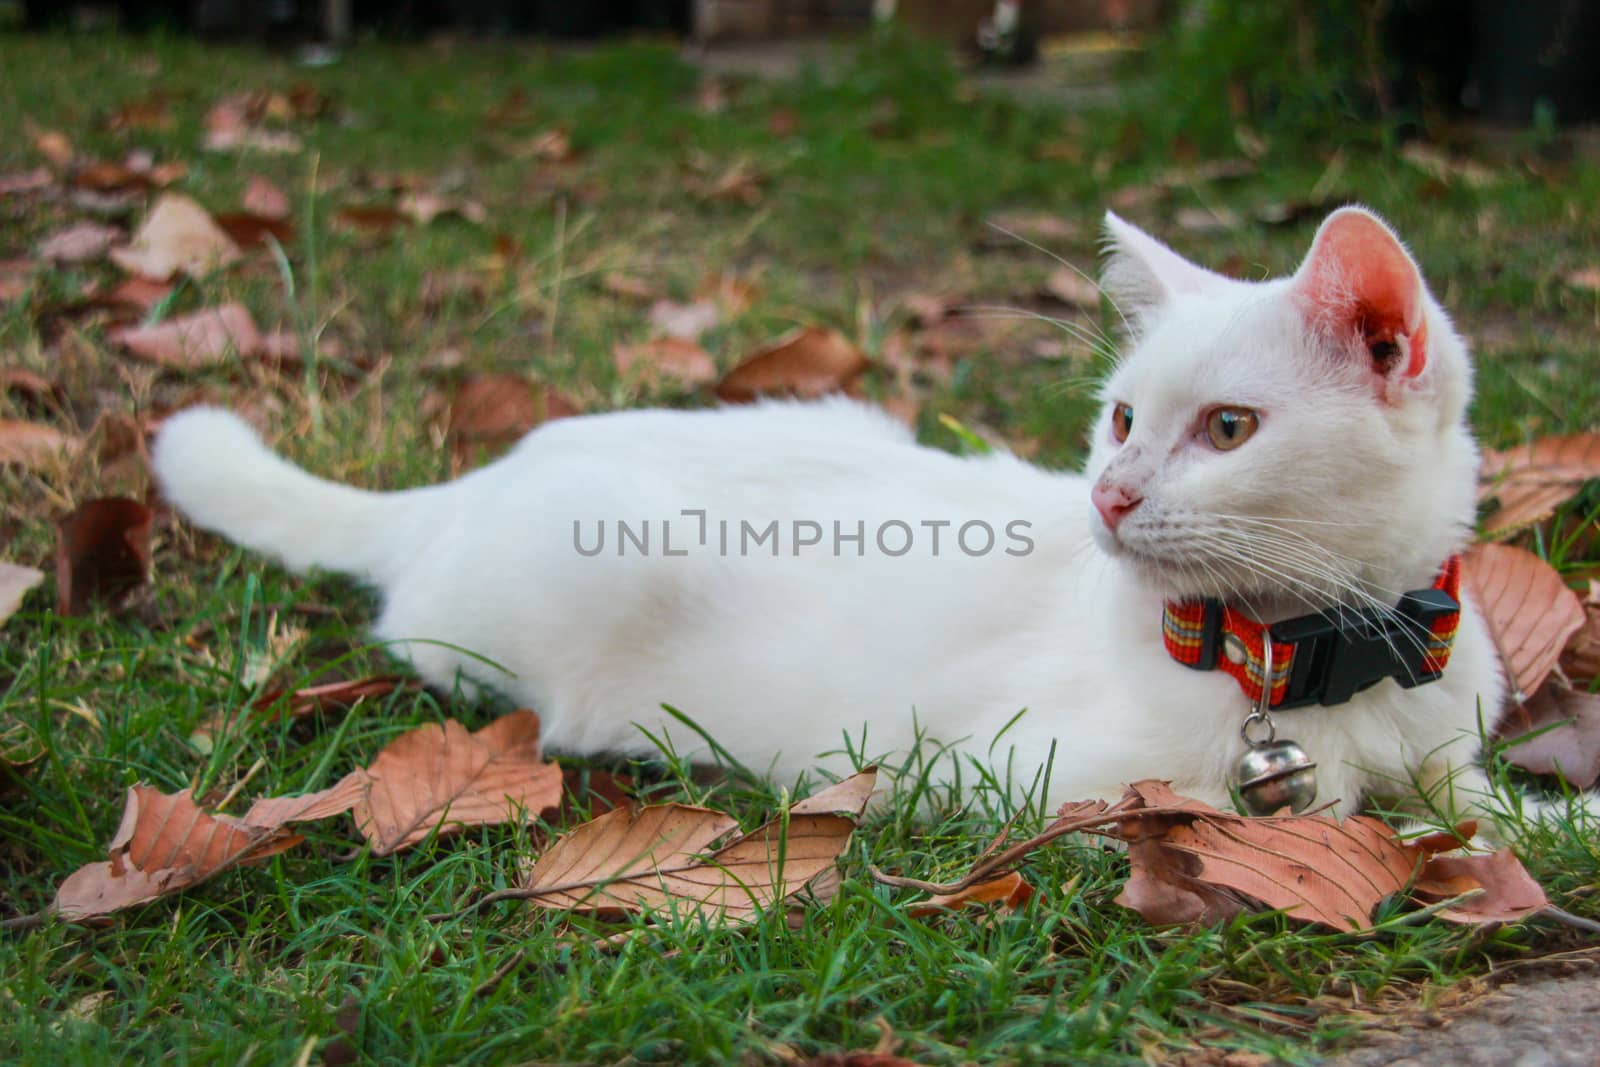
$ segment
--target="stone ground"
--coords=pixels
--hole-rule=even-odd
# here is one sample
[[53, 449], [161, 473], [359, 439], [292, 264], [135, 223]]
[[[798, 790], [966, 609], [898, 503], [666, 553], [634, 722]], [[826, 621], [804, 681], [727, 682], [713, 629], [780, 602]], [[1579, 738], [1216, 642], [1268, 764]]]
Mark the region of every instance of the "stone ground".
[[1405, 1017], [1404, 1024], [1391, 1031], [1378, 1026], [1357, 1047], [1323, 1062], [1323, 1067], [1595, 1067], [1600, 1064], [1600, 970], [1591, 965], [1568, 973], [1545, 974], [1508, 982], [1461, 1010], [1445, 1016], [1426, 1014]]
[[[1543, 973], [1528, 972], [1508, 979], [1485, 995], [1446, 1012], [1406, 1011], [1396, 1014], [1394, 1024], [1377, 1023], [1355, 1048], [1323, 1061], [1323, 1067], [1600, 1067], [1600, 960], [1562, 963]], [[1117, 89], [1094, 75], [1105, 70], [1097, 45], [1075, 52], [1070, 48], [1034, 66], [1015, 70], [981, 72], [976, 79], [981, 87], [1072, 107], [1098, 103]], [[826, 71], [839, 52], [825, 40], [739, 44], [687, 49], [684, 56], [710, 74], [787, 79], [810, 67]], [[1573, 149], [1591, 158], [1600, 157], [1600, 127], [1576, 132]], [[1516, 131], [1486, 127], [1475, 131], [1489, 145], [1516, 135]]]

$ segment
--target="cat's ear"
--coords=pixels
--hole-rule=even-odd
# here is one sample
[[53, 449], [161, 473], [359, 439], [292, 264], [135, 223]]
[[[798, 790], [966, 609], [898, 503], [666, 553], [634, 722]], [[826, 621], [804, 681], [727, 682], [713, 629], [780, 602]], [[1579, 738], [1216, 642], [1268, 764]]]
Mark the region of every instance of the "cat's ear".
[[1101, 287], [1116, 308], [1130, 323], [1148, 318], [1176, 295], [1201, 292], [1227, 283], [1227, 279], [1190, 262], [1142, 230], [1109, 211], [1104, 218], [1104, 247], [1106, 259], [1101, 275]]
[[1385, 376], [1399, 367], [1407, 378], [1419, 375], [1427, 364], [1427, 339], [1423, 303], [1423, 284], [1418, 267], [1393, 231], [1380, 218], [1357, 206], [1338, 209], [1324, 221], [1293, 281], [1293, 291], [1309, 322], [1336, 343], [1355, 347], [1357, 343], [1372, 358], [1375, 369]]

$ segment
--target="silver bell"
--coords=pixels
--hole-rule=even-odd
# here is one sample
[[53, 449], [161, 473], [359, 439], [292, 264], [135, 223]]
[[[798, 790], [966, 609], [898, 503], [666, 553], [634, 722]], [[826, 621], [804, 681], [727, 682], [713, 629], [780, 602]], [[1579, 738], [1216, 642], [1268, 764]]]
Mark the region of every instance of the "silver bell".
[[1302, 812], [1314, 803], [1317, 792], [1315, 773], [1316, 764], [1296, 741], [1270, 739], [1252, 744], [1240, 758], [1235, 769], [1234, 782], [1241, 805], [1250, 816], [1269, 816], [1287, 806], [1294, 813]]

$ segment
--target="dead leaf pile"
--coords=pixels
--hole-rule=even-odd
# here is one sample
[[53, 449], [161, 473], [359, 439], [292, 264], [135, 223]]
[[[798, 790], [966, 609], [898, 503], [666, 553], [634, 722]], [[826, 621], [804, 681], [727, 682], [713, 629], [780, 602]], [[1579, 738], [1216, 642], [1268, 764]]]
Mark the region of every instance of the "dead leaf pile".
[[1085, 801], [1064, 805], [1056, 821], [1035, 837], [1003, 849], [998, 841], [964, 879], [943, 886], [872, 871], [885, 884], [939, 894], [934, 900], [958, 899], [982, 886], [1001, 891], [1013, 866], [1034, 850], [1069, 833], [1093, 833], [1127, 844], [1131, 873], [1117, 901], [1155, 924], [1208, 924], [1249, 911], [1280, 910], [1291, 918], [1349, 932], [1369, 930], [1379, 903], [1401, 894], [1449, 921], [1466, 924], [1515, 922], [1537, 914], [1549, 905], [1544, 892], [1508, 849], [1486, 854], [1454, 852], [1475, 830], [1466, 823], [1454, 833], [1405, 842], [1382, 821], [1359, 815], [1342, 821], [1319, 815], [1250, 817], [1220, 811], [1174, 792], [1166, 782], [1149, 780], [1131, 784], [1119, 802]]
[[534, 907], [610, 916], [674, 910], [741, 922], [808, 889], [824, 897], [832, 891], [821, 879], [834, 870], [875, 787], [876, 771], [869, 768], [790, 806], [784, 813], [751, 832], [731, 837], [738, 823], [725, 813], [688, 805], [670, 804], [612, 810], [557, 839], [527, 872], [517, 888], [489, 894], [471, 906], [476, 912], [503, 900], [522, 900]]
[[474, 734], [453, 720], [411, 731], [387, 745], [367, 768], [355, 770], [327, 789], [306, 795], [260, 798], [241, 818], [203, 811], [186, 790], [171, 796], [144, 785], [130, 788], [122, 823], [109, 848], [109, 859], [77, 870], [62, 883], [51, 909], [66, 918], [89, 921], [196, 885], [238, 864], [253, 862], [292, 848], [302, 840], [287, 827], [352, 812], [357, 829], [376, 855], [390, 855], [436, 835], [454, 833], [468, 826], [534, 818], [562, 801], [561, 768], [541, 757], [538, 718], [530, 710], [507, 714]]
[[1586, 601], [1570, 588], [1561, 574], [1533, 552], [1516, 544], [1491, 542], [1525, 539], [1548, 524], [1561, 508], [1600, 475], [1600, 435], [1593, 432], [1539, 439], [1505, 451], [1485, 451], [1480, 469], [1479, 499], [1484, 509], [1482, 527], [1491, 543], [1474, 545], [1463, 557], [1464, 582], [1491, 632], [1507, 683], [1507, 705], [1496, 728], [1509, 762], [1535, 773], [1560, 775], [1577, 788], [1589, 788], [1600, 782], [1600, 695], [1590, 691], [1600, 673], [1600, 596], [1591, 580]]
[[[289, 827], [349, 813], [373, 855], [385, 856], [466, 827], [532, 819], [563, 804], [564, 771], [540, 753], [538, 717], [527, 710], [510, 713], [473, 734], [455, 720], [411, 730], [386, 746], [368, 766], [353, 771], [328, 788], [310, 794], [260, 798], [240, 817], [205, 811], [186, 790], [170, 795], [142, 785], [129, 790], [120, 828], [110, 844], [108, 859], [82, 867], [64, 879], [49, 910], [70, 920], [89, 921], [195, 886], [237, 865], [253, 863], [295, 847], [303, 839]], [[707, 916], [742, 922], [807, 890], [824, 897], [831, 892], [833, 868], [872, 792], [876, 774], [869, 769], [797, 803], [758, 829], [741, 835], [732, 816], [677, 803], [640, 808], [624, 803], [559, 837], [527, 867], [516, 889], [487, 894], [471, 910], [515, 897], [535, 908], [612, 916], [656, 910], [696, 911]]]

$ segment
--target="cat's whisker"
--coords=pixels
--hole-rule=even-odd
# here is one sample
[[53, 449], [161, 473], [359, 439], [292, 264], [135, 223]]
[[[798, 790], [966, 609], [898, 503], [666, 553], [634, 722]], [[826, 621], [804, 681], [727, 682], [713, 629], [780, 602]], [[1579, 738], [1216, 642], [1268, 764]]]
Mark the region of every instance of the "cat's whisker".
[[1047, 315], [1030, 309], [997, 305], [965, 305], [960, 309], [964, 316], [976, 319], [1024, 319], [1042, 322], [1054, 326], [1088, 346], [1092, 353], [1106, 359], [1116, 359], [1119, 349], [1115, 342], [1090, 325]]
[[1135, 331], [1129, 319], [1112, 294], [1102, 287], [1098, 281], [1058, 254], [1043, 246], [1007, 228], [992, 222], [988, 224], [996, 230], [1049, 257], [1094, 285], [1122, 322], [1124, 329], [1131, 337]]

